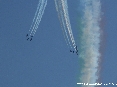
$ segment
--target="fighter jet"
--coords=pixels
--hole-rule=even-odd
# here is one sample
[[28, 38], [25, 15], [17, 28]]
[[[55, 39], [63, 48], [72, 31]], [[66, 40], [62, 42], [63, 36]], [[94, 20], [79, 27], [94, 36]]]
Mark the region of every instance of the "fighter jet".
[[27, 33], [26, 38], [28, 35]]
[[28, 37], [27, 41], [29, 39]]
[[31, 37], [30, 42], [32, 39]]
[[73, 52], [74, 54], [74, 51]]

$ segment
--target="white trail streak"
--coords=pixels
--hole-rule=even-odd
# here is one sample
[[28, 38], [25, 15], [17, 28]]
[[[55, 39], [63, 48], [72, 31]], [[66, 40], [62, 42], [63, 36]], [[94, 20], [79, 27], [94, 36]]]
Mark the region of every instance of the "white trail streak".
[[29, 32], [30, 32], [33, 26], [36, 19], [36, 17], [38, 13], [39, 7], [40, 9], [41, 0], [40, 0], [38, 4], [38, 6], [34, 16], [33, 21], [30, 28]]
[[[66, 37], [71, 48], [72, 48], [72, 47], [73, 46], [76, 51], [75, 46], [76, 48], [76, 46], [75, 42], [71, 28], [71, 24], [70, 23], [68, 11], [67, 0], [55, 0], [55, 5], [58, 13], [59, 19], [61, 22], [64, 30], [66, 34], [67, 35], [63, 35], [66, 36]], [[73, 45], [71, 47], [71, 44]], [[71, 42], [70, 41], [71, 39]]]
[[67, 4], [67, 0], [61, 0], [64, 13], [64, 17], [66, 22], [66, 25], [70, 36], [70, 40], [71, 39], [74, 49], [76, 45], [75, 46], [75, 42], [71, 28], [69, 17], [68, 11], [67, 7], [68, 8]]
[[44, 13], [45, 8], [47, 4], [47, 0], [39, 0], [39, 2], [35, 15], [33, 19], [33, 21], [30, 28], [29, 33], [30, 31], [30, 36], [34, 36], [37, 30], [40, 23], [42, 17]]
[[41, 11], [40, 9], [40, 14], [38, 14], [39, 19], [38, 17], [37, 20], [37, 24], [35, 25], [35, 29], [33, 33], [33, 37], [34, 35], [35, 34], [37, 30], [42, 17], [44, 13], [45, 8], [47, 4], [47, 0], [45, 0], [45, 1], [42, 6], [43, 6], [42, 9]]
[[[70, 47], [73, 48], [71, 47], [71, 44], [69, 39], [69, 36], [68, 36], [67, 29], [66, 29], [65, 20], [64, 20], [64, 16], [63, 16], [64, 14], [63, 11], [62, 11], [63, 9], [61, 9], [62, 7], [60, 0], [55, 0], [55, 6], [56, 6], [56, 9], [58, 13], [59, 20], [61, 24], [62, 29], [65, 40], [68, 46], [69, 43]], [[64, 35], [64, 32], [65, 32], [65, 35]], [[67, 40], [66, 39], [67, 38]], [[68, 40], [68, 41], [67, 41]]]

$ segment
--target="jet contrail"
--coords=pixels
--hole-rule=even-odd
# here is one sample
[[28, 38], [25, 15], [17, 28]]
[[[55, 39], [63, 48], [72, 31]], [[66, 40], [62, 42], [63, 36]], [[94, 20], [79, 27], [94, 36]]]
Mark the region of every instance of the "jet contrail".
[[[83, 8], [82, 12], [83, 16], [81, 18], [81, 23], [83, 26], [81, 30], [82, 34], [80, 40], [81, 38], [81, 42], [79, 58], [84, 61], [84, 64], [81, 71], [80, 82], [83, 83], [96, 83], [96, 81], [97, 81], [99, 77], [96, 75], [98, 71], [98, 61], [101, 55], [99, 51], [101, 39], [100, 41], [100, 32], [101, 30], [99, 26], [99, 22], [101, 21], [101, 4], [100, 0], [80, 0], [82, 8]], [[87, 87], [95, 87], [90, 85], [86, 85], [88, 86], [84, 86]], [[82, 87], [84, 87], [83, 85]]]
[[[64, 13], [62, 11], [61, 7], [62, 8], [61, 6], [63, 6], [59, 4], [61, 4], [60, 1], [61, 0], [57, 0], [56, 2], [55, 0], [56, 9], [58, 13], [59, 20], [61, 24], [62, 29], [65, 40], [68, 46], [68, 44], [69, 44], [71, 48], [71, 44], [69, 40], [68, 32], [67, 32], [65, 23], [64, 16], [63, 17]], [[67, 38], [67, 39], [66, 40], [66, 38]], [[67, 42], [67, 40], [68, 40], [68, 41]]]
[[41, 0], [40, 0], [38, 4], [37, 11], [36, 9], [35, 15], [33, 19], [33, 21], [29, 30], [29, 31], [33, 30], [31, 28], [33, 27], [36, 17], [38, 13], [38, 9], [40, 8]]
[[55, 0], [55, 3], [56, 9], [58, 13], [59, 19], [61, 23], [61, 25], [63, 29], [63, 30], [65, 33], [64, 37], [65, 36], [66, 37], [65, 41], [67, 38], [67, 42], [66, 40], [67, 44], [69, 44], [71, 48], [73, 47], [76, 51], [76, 47], [75, 49], [76, 45], [75, 42], [72, 31], [70, 22], [69, 18], [68, 9], [67, 0]]
[[44, 13], [45, 8], [47, 4], [47, 0], [39, 0], [39, 2], [35, 15], [33, 19], [33, 21], [29, 30], [30, 34], [30, 36], [34, 36], [37, 30], [40, 23], [42, 17]]

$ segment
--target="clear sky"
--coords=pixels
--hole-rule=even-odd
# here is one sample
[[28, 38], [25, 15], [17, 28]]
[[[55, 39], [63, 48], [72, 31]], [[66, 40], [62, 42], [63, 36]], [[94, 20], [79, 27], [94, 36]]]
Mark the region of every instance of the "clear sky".
[[[80, 69], [78, 56], [69, 52], [69, 49], [66, 44], [64, 39], [58, 18], [57, 12], [56, 12], [54, 0], [48, 0], [47, 7], [46, 5], [45, 11], [38, 29], [32, 41], [31, 42], [26, 40], [26, 35], [29, 29], [37, 7], [38, 1], [39, 0], [10, 0], [12, 1], [6, 0], [1, 0], [0, 3], [0, 31], [1, 29], [0, 36], [0, 87], [80, 87], [76, 84], [78, 81], [78, 73]], [[102, 8], [103, 13], [104, 11], [103, 23], [104, 21], [104, 38], [103, 38], [105, 42], [103, 44], [104, 48], [102, 61], [100, 66], [101, 68], [100, 77], [100, 81], [103, 83], [107, 83], [111, 82], [116, 83], [117, 81], [117, 70], [116, 68], [117, 64], [116, 60], [117, 55], [116, 50], [117, 52], [117, 38], [116, 40], [117, 34], [117, 28], [116, 30], [117, 24], [117, 9], [116, 11], [117, 5], [117, 1], [115, 0], [101, 0]], [[69, 12], [70, 19], [73, 33], [77, 44], [79, 43], [77, 39], [78, 34], [77, 19], [79, 15], [78, 8], [79, 10], [79, 0], [68, 0]], [[115, 87], [113, 86], [105, 86], [108, 87]]]
[[[117, 38], [116, 40], [117, 34], [117, 15], [116, 17], [117, 13], [117, 9], [116, 11], [117, 5], [116, 6], [117, 1], [115, 0], [102, 0], [102, 6], [104, 11], [105, 23], [105, 40], [106, 38], [105, 47], [104, 58], [102, 60], [102, 73], [101, 71], [102, 82], [106, 83], [110, 82], [117, 83], [117, 73], [116, 75], [117, 71], [116, 67], [117, 65], [117, 61], [116, 63], [117, 57], [116, 59], [117, 55], [117, 44], [116, 46], [117, 42]], [[111, 87], [110, 86], [107, 86], [107, 87]], [[113, 87], [115, 86], [111, 86], [112, 87]]]

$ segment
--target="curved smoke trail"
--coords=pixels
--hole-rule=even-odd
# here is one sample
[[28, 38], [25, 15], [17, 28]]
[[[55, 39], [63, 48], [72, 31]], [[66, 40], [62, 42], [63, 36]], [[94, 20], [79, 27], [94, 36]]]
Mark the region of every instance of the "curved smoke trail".
[[39, 2], [35, 15], [33, 19], [33, 21], [29, 30], [30, 34], [30, 36], [34, 36], [37, 30], [40, 23], [42, 17], [44, 13], [45, 8], [47, 4], [47, 0], [39, 0]]
[[[79, 0], [81, 1], [81, 5], [83, 9], [83, 15], [81, 19], [81, 24], [83, 25], [81, 30], [82, 34], [80, 40], [81, 38], [81, 42], [79, 58], [83, 60], [84, 62], [84, 64], [81, 70], [80, 82], [85, 83], [89, 83], [91, 84], [96, 83], [97, 79], [98, 81], [98, 76], [95, 74], [98, 72], [98, 68], [96, 68], [100, 65], [98, 65], [98, 61], [101, 55], [99, 51], [100, 45], [100, 30], [99, 23], [101, 19], [100, 15], [101, 11], [101, 4], [100, 0]], [[90, 85], [86, 86], [84, 87], [95, 87]]]
[[[59, 0], [55, 0], [55, 3], [56, 9], [58, 13], [59, 20], [61, 24], [62, 29], [65, 40], [68, 46], [68, 44], [69, 44], [71, 48], [71, 45], [68, 34], [66, 27], [64, 18], [64, 14], [62, 10], [64, 10], [62, 8], [61, 1]], [[66, 38], [67, 38], [67, 39], [66, 40]], [[68, 40], [68, 41], [67, 42], [67, 40]]]
[[71, 48], [73, 47], [76, 51], [76, 46], [72, 31], [70, 22], [69, 18], [68, 9], [67, 0], [55, 0], [55, 3], [56, 9], [58, 13], [59, 19], [61, 23], [61, 25], [64, 31], [65, 35], [64, 36], [66, 37], [65, 41], [67, 38], [67, 42], [66, 40], [67, 44], [69, 44]]
[[[68, 43], [71, 48], [73, 47], [75, 50], [76, 51], [78, 51], [76, 46], [72, 31], [70, 22], [69, 17], [68, 11], [67, 0], [55, 0], [55, 4], [57, 12], [58, 12], [59, 20], [60, 20], [63, 31], [64, 37], [67, 44], [68, 46]], [[40, 23], [42, 17], [44, 13], [45, 8], [47, 4], [47, 0], [39, 0], [39, 3], [34, 17], [30, 28], [29, 31], [30, 34], [29, 35], [32, 37], [27, 37], [29, 38], [26, 40], [30, 39], [31, 42], [32, 38], [35, 34], [37, 30]], [[28, 36], [28, 33], [27, 35]]]

